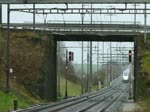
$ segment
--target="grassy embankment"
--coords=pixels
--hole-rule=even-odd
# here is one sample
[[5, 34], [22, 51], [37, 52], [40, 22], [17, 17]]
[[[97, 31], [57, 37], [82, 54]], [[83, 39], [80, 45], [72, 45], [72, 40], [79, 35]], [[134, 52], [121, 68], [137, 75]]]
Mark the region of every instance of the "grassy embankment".
[[143, 91], [143, 95], [141, 97], [140, 95], [139, 102], [139, 103], [144, 110], [142, 111], [145, 112], [150, 112], [150, 95], [148, 95], [147, 90], [149, 88], [148, 81], [150, 81], [150, 51], [144, 50], [143, 52], [144, 54], [142, 55], [144, 55], [142, 59], [142, 71], [144, 71], [148, 72], [148, 75], [145, 80], [141, 80], [139, 81], [141, 85], [140, 86], [141, 91], [140, 91], [142, 95], [142, 93]]
[[[68, 82], [68, 96], [77, 96], [81, 94], [81, 86], [78, 84], [73, 83], [69, 81]], [[64, 98], [65, 94], [65, 88], [66, 80], [65, 79], [61, 77], [60, 84], [60, 88], [61, 98]]]
[[26, 89], [21, 85], [16, 83], [15, 81], [11, 79], [10, 82], [10, 92], [9, 94], [5, 92], [6, 88], [5, 85], [6, 81], [5, 83], [5, 77], [6, 76], [2, 75], [0, 77], [0, 112], [8, 112], [9, 110], [13, 110], [14, 107], [13, 102], [15, 100], [19, 101], [18, 102], [18, 109], [21, 109], [29, 107], [33, 105], [38, 104], [42, 102], [44, 103], [46, 102], [40, 99], [41, 98], [36, 98], [30, 95]]
[[[17, 65], [18, 63], [17, 62], [20, 59], [16, 58], [14, 62], [11, 62], [11, 66], [13, 68], [13, 70], [14, 71], [13, 74], [10, 75], [10, 93], [9, 94], [5, 93], [6, 87], [5, 85], [6, 85], [6, 47], [5, 46], [6, 46], [6, 40], [5, 40], [6, 38], [5, 38], [7, 34], [7, 32], [4, 31], [4, 32], [3, 31], [1, 36], [2, 37], [0, 42], [0, 112], [8, 112], [8, 110], [13, 110], [13, 100], [18, 100], [18, 108], [20, 109], [20, 108], [25, 108], [30, 106], [36, 104], [36, 103], [44, 102], [43, 101], [39, 99], [39, 97], [35, 98], [35, 97], [33, 97], [33, 95], [31, 95], [27, 90], [21, 83], [19, 83], [15, 80], [15, 78], [13, 78], [13, 76], [15, 74], [15, 75], [18, 75], [15, 73], [16, 70], [20, 70], [21, 68], [25, 68], [24, 66], [19, 66], [15, 68], [18, 68], [18, 69], [14, 69], [14, 66], [12, 66], [12, 64], [14, 64]], [[24, 50], [22, 49], [23, 47], [22, 48], [19, 46], [21, 42], [21, 45], [23, 44], [24, 45], [26, 44], [26, 41], [24, 41], [25, 40], [25, 38], [23, 38], [23, 37], [30, 37], [31, 33], [30, 32], [29, 33], [25, 33], [25, 32], [12, 32], [12, 34], [11, 34], [11, 53], [10, 54], [11, 55], [10, 57], [10, 61], [14, 60], [14, 57], [17, 57], [17, 55], [15, 54], [20, 53], [20, 51], [18, 52], [17, 51], [14, 51], [14, 48], [18, 48], [16, 47], [18, 45], [19, 47], [20, 47], [21, 50]], [[15, 42], [15, 43], [20, 41], [17, 41], [18, 39], [22, 40], [19, 44], [16, 44], [16, 46], [13, 46]], [[22, 75], [22, 73], [19, 73], [17, 72], [19, 74], [19, 76], [24, 77], [24, 75]], [[22, 35], [22, 39], [16, 37], [16, 36], [19, 36], [20, 37]], [[14, 57], [12, 57], [12, 52], [14, 51], [13, 55], [14, 54]], [[12, 39], [12, 37], [14, 38]], [[19, 56], [21, 58], [21, 56]], [[23, 64], [26, 65], [26, 64]]]
[[143, 41], [143, 37], [141, 38], [139, 42], [140, 46], [139, 45], [140, 49], [140, 53], [142, 57], [141, 61], [142, 61], [141, 67], [141, 71], [143, 72], [147, 72], [147, 76], [143, 77], [141, 76], [139, 76], [143, 78], [138, 79], [138, 85], [139, 91], [138, 89], [139, 99], [139, 103], [143, 109], [143, 112], [150, 112], [150, 91], [147, 89], [150, 89], [150, 40], [149, 42], [150, 38], [150, 35], [148, 35], [148, 40], [147, 44], [144, 44]]
[[[5, 112], [13, 109], [13, 100], [18, 100], [18, 107], [19, 109], [29, 107], [32, 105], [44, 102], [44, 103], [46, 102], [40, 99], [40, 98], [35, 96], [33, 97], [27, 90], [23, 85], [17, 82], [11, 76], [10, 83], [11, 81], [10, 86], [11, 90], [10, 94], [6, 94], [5, 91], [6, 87], [5, 86], [6, 81], [5, 66], [5, 41], [3, 38], [3, 42], [1, 39], [1, 46], [2, 48], [0, 56], [2, 57], [0, 60], [1, 67], [0, 76], [0, 112]], [[19, 67], [20, 72], [18, 71], [15, 74], [15, 70], [13, 74], [18, 75], [19, 79], [24, 77], [30, 73], [23, 72], [24, 68], [27, 69], [27, 67], [25, 66], [35, 64], [35, 62], [33, 62], [27, 58], [30, 56], [26, 56], [26, 58], [25, 57], [23, 53], [23, 58], [22, 57], [22, 53], [21, 55], [19, 54], [25, 51], [29, 52], [31, 52], [32, 56], [34, 56], [32, 51], [38, 51], [40, 50], [34, 50], [30, 45], [28, 42], [27, 46], [25, 46], [26, 44], [24, 40], [25, 39], [27, 39], [24, 37], [30, 37], [30, 33], [24, 34], [22, 31], [21, 33], [17, 32], [19, 33], [14, 33], [13, 36], [14, 38], [11, 44], [11, 53], [13, 53], [13, 56], [11, 56], [11, 60], [14, 60], [11, 65], [12, 68], [15, 68], [15, 67], [12, 66], [13, 63], [16, 68], [17, 71]], [[80, 84], [70, 82], [69, 80], [68, 83], [68, 95], [71, 96], [77, 96], [81, 94], [81, 88]], [[61, 98], [64, 98], [65, 90], [65, 79], [61, 79]], [[36, 71], [36, 68], [34, 71], [33, 68], [28, 66], [28, 70], [31, 69], [32, 72]], [[20, 62], [18, 62], [18, 58], [17, 59], [16, 54], [20, 59], [21, 57], [22, 59]], [[19, 46], [19, 49], [18, 46], [17, 47], [18, 43], [20, 44], [21, 42], [22, 47]], [[31, 73], [32, 78], [37, 77]], [[26, 62], [25, 60], [25, 59], [27, 59], [30, 61]], [[4, 33], [2, 37], [5, 37], [6, 33], [5, 35]], [[27, 80], [23, 79], [23, 81], [27, 82]], [[95, 86], [92, 90], [96, 90]], [[21, 64], [22, 61], [23, 66], [18, 64]], [[25, 65], [23, 62], [24, 59], [25, 62]], [[26, 73], [27, 74], [22, 74], [22, 73]], [[17, 49], [18, 51], [17, 53], [16, 51]], [[31, 82], [33, 81], [28, 80]], [[18, 37], [18, 38], [16, 37], [17, 35]], [[38, 53], [34, 52], [36, 54]], [[39, 74], [37, 73], [36, 73], [34, 74]], [[31, 64], [28, 63], [30, 62]], [[15, 66], [18, 65], [20, 66]], [[3, 52], [3, 56], [2, 54]], [[36, 57], [38, 57], [37, 55]], [[17, 61], [18, 63], [16, 63]], [[20, 38], [21, 37], [23, 38]], [[15, 52], [12, 52], [13, 51]], [[18, 56], [17, 54], [18, 53]]]
[[13, 100], [18, 100], [19, 104], [19, 106], [18, 104], [19, 108], [26, 108], [32, 105], [32, 102], [26, 99], [22, 99], [22, 98], [18, 96], [13, 93], [7, 94], [3, 92], [0, 92], [0, 112], [7, 112], [8, 110], [12, 110], [13, 108]]
[[[24, 93], [26, 92], [20, 92], [16, 94], [16, 91], [15, 90], [13, 91], [9, 94], [5, 94], [7, 93], [1, 91], [0, 94], [0, 112], [5, 112], [9, 110], [12, 110], [13, 108], [13, 100], [17, 100], [16, 99], [18, 100], [18, 105], [19, 109], [30, 107], [32, 105], [37, 104], [35, 103], [40, 103], [40, 100], [34, 100], [32, 97], [28, 96], [26, 96], [28, 95]], [[68, 95], [69, 97], [74, 96], [79, 96], [81, 93], [81, 86], [78, 84], [68, 81]], [[63, 78], [61, 78], [61, 82], [59, 83], [61, 83], [60, 87], [61, 95], [60, 99], [63, 99], [65, 95], [65, 79]], [[96, 87], [94, 87], [93, 86], [92, 91], [95, 91], [96, 89]], [[23, 96], [27, 98], [24, 98], [22, 97], [22, 93], [23, 94], [25, 95]]]
[[[68, 96], [70, 97], [74, 96], [78, 96], [81, 95], [81, 86], [82, 85], [78, 84], [68, 81]], [[60, 92], [61, 96], [60, 99], [64, 98], [65, 94], [65, 87], [66, 81], [65, 83], [66, 80], [65, 79], [61, 77], [60, 86]], [[93, 86], [91, 91], [94, 91], [98, 88], [96, 86]]]

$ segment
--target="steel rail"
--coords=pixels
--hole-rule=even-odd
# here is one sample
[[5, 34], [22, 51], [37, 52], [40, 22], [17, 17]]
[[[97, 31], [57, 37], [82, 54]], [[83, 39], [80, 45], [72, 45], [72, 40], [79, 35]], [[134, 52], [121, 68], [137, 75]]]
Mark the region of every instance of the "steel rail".
[[[104, 112], [111, 106], [118, 101], [118, 99], [122, 98], [122, 95], [123, 97], [126, 92], [127, 86], [124, 92], [120, 87], [120, 91], [116, 91], [117, 93], [111, 96], [105, 100], [105, 101], [99, 103], [95, 103], [95, 105], [91, 105], [91, 107], [87, 107], [87, 109], [80, 111], [83, 112], [88, 111], [92, 112], [90, 111], [100, 112]], [[108, 103], [107, 99], [110, 101]], [[117, 107], [112, 107], [115, 108]]]
[[120, 83], [120, 78], [122, 77], [119, 77], [117, 81], [116, 80], [114, 84], [113, 82], [110, 87], [104, 88], [98, 91], [87, 94], [82, 95], [78, 97], [70, 98], [72, 99], [67, 99], [63, 101], [52, 104], [42, 105], [44, 106], [39, 106], [32, 108], [32, 107], [27, 109], [18, 111], [19, 112], [33, 112], [42, 111], [40, 112], [48, 111], [55, 112], [61, 110], [65, 110], [63, 109], [71, 106], [76, 105], [83, 102], [86, 103], [87, 100], [88, 102], [91, 98], [91, 100], [96, 98], [97, 97], [102, 98], [102, 94], [103, 95], [111, 91], [113, 92], [117, 90], [117, 91], [120, 90], [120, 87], [117, 85], [115, 83]]
[[105, 106], [98, 112], [103, 112], [109, 108], [107, 107], [111, 107], [110, 106], [123, 94], [121, 93], [117, 96]]
[[[118, 110], [121, 106], [121, 105], [124, 98], [124, 102], [126, 98], [127, 101], [127, 96], [126, 92], [128, 91], [124, 91], [124, 93], [122, 93], [122, 95], [117, 99], [116, 100], [116, 101], [111, 104], [105, 111], [108, 112], [111, 110], [111, 112], [115, 112], [117, 111], [113, 111], [118, 108]], [[115, 107], [115, 108], [114, 109], [114, 107]]]
[[101, 100], [94, 103], [90, 105], [89, 106], [82, 109], [76, 112], [84, 112], [90, 109], [96, 105], [100, 104], [101, 103], [107, 99], [108, 99], [114, 95], [114, 93], [117, 93], [119, 91], [116, 91], [110, 94], [112, 95], [106, 98], [101, 99]]
[[[89, 97], [85, 100], [77, 103], [72, 103], [74, 104], [67, 106], [68, 105], [64, 105], [66, 106], [62, 105], [61, 108], [53, 109], [47, 109], [40, 112], [42, 112], [46, 111], [53, 112], [62, 111], [72, 106], [74, 107], [74, 106], [83, 104], [84, 103], [91, 101], [89, 100], [94, 100], [98, 99], [102, 97], [102, 95], [106, 94], [107, 92], [104, 93], [99, 95], [92, 96], [94, 97]], [[111, 91], [114, 93], [111, 93], [112, 94], [116, 93], [116, 91], [114, 92], [114, 90], [113, 89], [108, 92], [112, 92]], [[104, 97], [98, 102], [101, 102], [105, 100], [105, 97]], [[87, 106], [90, 107], [90, 105], [94, 105], [97, 103], [94, 103]], [[108, 94], [107, 96], [109, 96]], [[76, 112], [78, 112], [77, 110]]]
[[[41, 106], [30, 109], [22, 110], [17, 112], [35, 112], [40, 111], [44, 109], [53, 108], [54, 108], [56, 109], [51, 110], [51, 112], [55, 112], [63, 109], [73, 105], [77, 104], [81, 102], [83, 102], [92, 98], [96, 97], [100, 95], [102, 95], [106, 93], [111, 90], [116, 90], [117, 88], [118, 87], [114, 87], [112, 88], [111, 86], [110, 88], [104, 89], [101, 91], [99, 89], [99, 93], [98, 91], [90, 94], [86, 94], [76, 98], [70, 99], [64, 101], [49, 105]], [[60, 106], [62, 107], [57, 108], [55, 107], [57, 107]], [[62, 104], [63, 106], [61, 106]]]
[[[90, 94], [85, 94], [79, 97], [77, 97], [70, 99], [65, 100], [54, 104], [46, 105], [37, 107], [30, 109], [22, 110], [17, 112], [25, 112], [23, 111], [28, 112], [35, 112], [45, 109], [50, 108], [64, 104], [70, 102], [75, 102], [77, 100], [82, 100], [80, 101], [84, 100], [82, 101], [87, 100], [87, 96], [89, 98], [94, 98], [92, 97], [98, 96], [107, 92], [115, 88], [108, 88], [106, 89], [101, 90], [103, 91], [99, 90], [99, 94], [98, 92], [97, 94], [98, 91]], [[81, 101], [76, 102], [78, 103]], [[68, 104], [67, 106], [69, 106]]]
[[[121, 99], [125, 94], [127, 91], [121, 91], [121, 93], [110, 102], [102, 108], [99, 112], [104, 112], [118, 100], [116, 99]], [[126, 87], [126, 89], [127, 89], [127, 88]]]

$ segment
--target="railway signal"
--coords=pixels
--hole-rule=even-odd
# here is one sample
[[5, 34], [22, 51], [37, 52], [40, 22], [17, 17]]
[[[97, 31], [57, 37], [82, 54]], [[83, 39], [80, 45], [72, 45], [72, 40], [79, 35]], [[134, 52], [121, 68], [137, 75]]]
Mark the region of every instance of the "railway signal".
[[132, 52], [133, 51], [129, 50], [129, 62], [133, 61], [132, 60]]
[[74, 54], [75, 53], [71, 52], [72, 57], [71, 60], [72, 62], [74, 59]]
[[73, 61], [74, 59], [74, 53], [70, 51], [69, 52], [69, 61]]

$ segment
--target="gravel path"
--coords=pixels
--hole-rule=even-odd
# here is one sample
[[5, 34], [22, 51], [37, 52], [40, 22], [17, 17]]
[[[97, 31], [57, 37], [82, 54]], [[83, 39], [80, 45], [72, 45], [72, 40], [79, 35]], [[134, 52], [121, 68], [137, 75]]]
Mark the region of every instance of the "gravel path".
[[123, 107], [122, 112], [141, 112], [141, 109], [138, 104], [134, 103], [131, 99], [131, 101], [129, 101], [123, 105]]

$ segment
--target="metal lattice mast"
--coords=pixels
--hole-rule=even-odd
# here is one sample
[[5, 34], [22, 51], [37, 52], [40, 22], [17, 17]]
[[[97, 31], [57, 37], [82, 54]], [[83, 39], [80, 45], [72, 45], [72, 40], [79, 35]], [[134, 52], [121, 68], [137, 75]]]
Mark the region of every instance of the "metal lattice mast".
[[144, 43], [148, 42], [147, 41], [147, 25], [146, 27], [147, 23], [147, 13], [146, 15], [147, 4], [145, 2], [145, 7], [144, 20]]
[[6, 92], [9, 93], [10, 91], [10, 10], [9, 10], [10, 8], [10, 4], [8, 4], [7, 7], [7, 40], [6, 53]]

